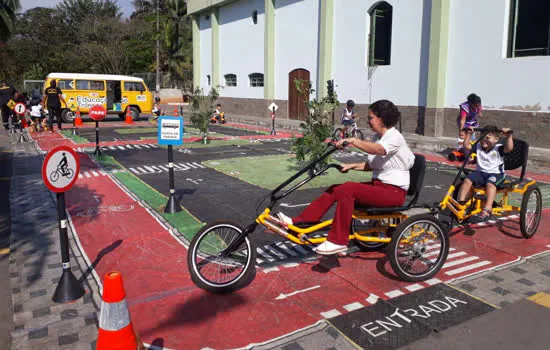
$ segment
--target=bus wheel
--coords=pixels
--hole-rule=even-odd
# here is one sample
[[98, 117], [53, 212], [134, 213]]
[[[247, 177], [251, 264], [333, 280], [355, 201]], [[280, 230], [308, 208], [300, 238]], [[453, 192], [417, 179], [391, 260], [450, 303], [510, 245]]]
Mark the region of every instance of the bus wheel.
[[66, 123], [72, 123], [75, 116], [73, 112], [69, 109], [64, 109], [61, 114], [62, 121]]
[[139, 121], [140, 119], [140, 112], [138, 108], [134, 107], [129, 107], [130, 109], [131, 116], [133, 121]]

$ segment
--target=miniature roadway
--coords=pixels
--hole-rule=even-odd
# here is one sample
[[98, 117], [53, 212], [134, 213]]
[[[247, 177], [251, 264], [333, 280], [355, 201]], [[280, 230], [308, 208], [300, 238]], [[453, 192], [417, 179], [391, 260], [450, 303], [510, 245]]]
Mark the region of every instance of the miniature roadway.
[[[509, 264], [550, 251], [550, 232], [547, 228], [550, 211], [545, 208], [537, 234], [530, 240], [523, 239], [519, 230], [518, 215], [505, 216], [482, 226], [469, 227], [457, 226], [450, 233], [451, 251], [443, 268], [433, 279], [418, 283], [404, 283], [394, 275], [384, 252], [362, 252], [351, 244], [349, 254], [340, 258], [340, 267], [318, 272], [319, 258], [308, 248], [288, 243], [278, 236], [259, 229], [251, 236], [258, 248], [256, 276], [248, 286], [232, 294], [222, 295], [211, 294], [196, 287], [189, 276], [186, 259], [188, 242], [203, 224], [228, 219], [245, 226], [254, 219], [258, 202], [270, 192], [269, 186], [257, 185], [270, 173], [268, 157], [289, 157], [290, 133], [278, 132], [277, 136], [269, 136], [269, 130], [241, 125], [212, 126], [213, 143], [199, 147], [187, 147], [200, 139], [199, 134], [186, 134], [184, 147], [175, 148], [175, 180], [182, 211], [175, 214], [162, 213], [169, 192], [166, 149], [156, 145], [154, 126], [139, 121], [130, 126], [120, 122], [101, 125], [100, 138], [104, 156], [96, 158], [90, 155], [96, 142], [92, 123], [79, 128], [79, 137], [70, 137], [70, 129], [63, 133], [38, 133], [32, 135], [43, 152], [59, 145], [68, 145], [80, 150], [81, 170], [78, 181], [66, 196], [72, 229], [88, 262], [96, 261], [94, 274], [100, 284], [103, 275], [110, 270], [122, 271], [132, 320], [144, 343], [160, 345], [169, 349], [207, 349], [250, 348], [327, 321], [361, 347], [393, 348], [396, 339], [380, 343], [358, 339], [349, 328], [356, 313], [371, 309], [381, 316], [391, 306], [409, 310], [426, 298], [443, 300], [436, 312], [465, 308], [459, 316], [434, 317], [424, 323], [413, 322], [406, 343], [426, 336], [433, 330], [441, 330], [495, 309], [449, 286], [449, 282], [486, 271], [496, 270]], [[441, 200], [457, 169], [438, 156], [426, 156], [429, 161], [420, 203], [431, 203]], [[273, 210], [295, 215], [325, 188], [321, 187], [299, 190], [286, 198]], [[344, 162], [361, 162], [361, 155], [351, 148], [334, 154], [334, 159]], [[238, 163], [247, 158], [256, 160], [256, 172], [249, 169], [250, 177], [239, 178]], [[548, 176], [528, 173], [539, 182], [545, 203], [549, 195]], [[371, 327], [367, 331], [372, 335], [385, 330]], [[287, 178], [276, 178], [276, 184]], [[226, 170], [232, 166], [237, 167], [235, 171]], [[393, 329], [402, 328], [394, 322]]]

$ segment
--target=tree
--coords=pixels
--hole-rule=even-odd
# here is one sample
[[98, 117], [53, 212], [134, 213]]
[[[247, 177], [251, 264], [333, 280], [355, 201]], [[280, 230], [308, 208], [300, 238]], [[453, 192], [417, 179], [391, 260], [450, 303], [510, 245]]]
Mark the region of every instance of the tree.
[[179, 83], [185, 80], [185, 72], [190, 71], [192, 66], [191, 62], [192, 54], [192, 33], [190, 25], [186, 19], [187, 9], [186, 0], [166, 0], [167, 11], [166, 18], [163, 29], [163, 39], [166, 55], [165, 63], [164, 65], [167, 69], [167, 79]]
[[21, 8], [20, 0], [0, 0], [0, 41], [5, 41], [12, 35], [15, 30], [16, 14]]
[[[291, 149], [296, 155], [297, 162], [301, 165], [313, 160], [318, 159], [325, 149], [325, 140], [331, 136], [333, 128], [332, 115], [332, 111], [339, 106], [339, 102], [335, 93], [333, 92], [320, 100], [314, 99], [310, 100], [305, 100], [305, 95], [314, 93], [314, 90], [309, 88], [312, 82], [295, 79], [294, 83], [300, 95], [304, 97], [305, 103], [308, 108], [309, 114], [305, 122], [300, 124], [303, 137], [299, 138], [293, 137]], [[325, 165], [331, 160], [328, 157], [318, 164], [319, 168]]]
[[191, 105], [192, 109], [190, 120], [195, 127], [199, 129], [203, 136], [203, 142], [206, 143], [208, 142], [208, 126], [211, 118], [214, 112], [214, 103], [219, 95], [218, 91], [214, 88], [211, 89], [207, 96], [202, 88], [197, 88], [194, 92]]

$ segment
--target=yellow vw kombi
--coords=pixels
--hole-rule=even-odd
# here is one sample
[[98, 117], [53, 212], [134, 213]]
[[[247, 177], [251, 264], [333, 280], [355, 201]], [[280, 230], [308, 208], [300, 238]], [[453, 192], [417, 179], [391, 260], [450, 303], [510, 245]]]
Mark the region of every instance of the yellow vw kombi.
[[128, 108], [134, 121], [139, 120], [141, 113], [148, 114], [152, 113], [154, 101], [153, 96], [142, 79], [137, 77], [118, 75], [89, 74], [69, 73], [50, 73], [46, 78], [44, 85], [44, 90], [49, 87], [52, 80], [56, 80], [58, 86], [61, 90], [67, 105], [62, 105], [62, 118], [64, 122], [72, 122], [78, 107], [82, 115], [86, 114], [93, 105], [101, 105], [106, 108], [108, 113], [116, 113], [123, 121]]

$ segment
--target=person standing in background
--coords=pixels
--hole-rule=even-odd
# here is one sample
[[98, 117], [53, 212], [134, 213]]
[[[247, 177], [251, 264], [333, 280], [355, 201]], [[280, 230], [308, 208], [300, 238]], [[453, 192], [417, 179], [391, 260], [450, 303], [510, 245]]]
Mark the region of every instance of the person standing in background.
[[19, 97], [19, 93], [13, 86], [9, 85], [6, 81], [2, 80], [0, 83], [0, 111], [2, 115], [2, 120], [5, 131], [9, 129], [9, 117], [13, 115], [13, 109], [12, 111], [13, 106], [9, 106], [10, 103], [14, 104], [16, 99]]
[[[475, 128], [479, 127], [478, 117], [482, 117], [482, 111], [481, 98], [474, 93], [472, 93], [467, 97], [467, 101], [459, 105], [460, 113], [457, 119], [457, 123], [459, 130], [459, 132], [465, 128]], [[473, 141], [476, 139], [475, 134], [471, 134], [471, 140]]]
[[61, 109], [61, 102], [66, 105], [66, 102], [63, 97], [61, 89], [56, 86], [56, 81], [52, 80], [50, 83], [50, 87], [45, 89], [42, 104], [43, 106], [47, 106], [49, 120], [48, 123], [50, 129], [53, 133], [53, 121], [54, 115], [57, 121], [58, 130], [62, 130]]

